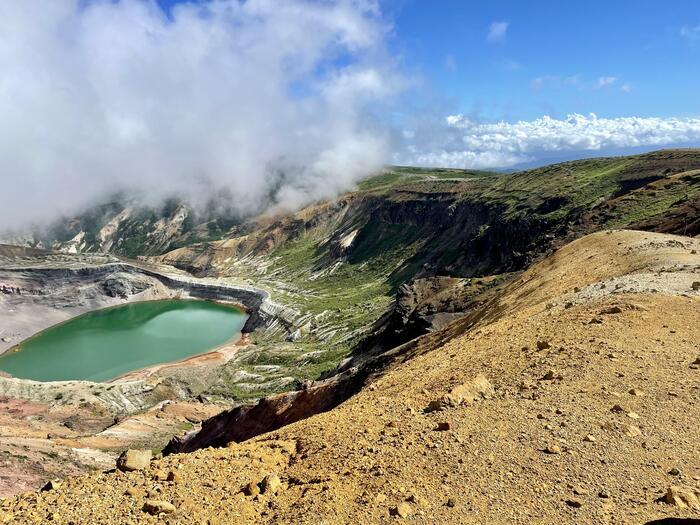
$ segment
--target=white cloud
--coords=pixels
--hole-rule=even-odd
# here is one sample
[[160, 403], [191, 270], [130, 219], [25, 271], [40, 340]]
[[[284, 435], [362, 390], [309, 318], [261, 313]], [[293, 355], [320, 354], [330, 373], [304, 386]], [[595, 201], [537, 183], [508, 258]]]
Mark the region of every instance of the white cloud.
[[598, 118], [594, 113], [587, 116], [574, 114], [561, 121], [547, 116], [531, 121], [484, 123], [477, 122], [461, 114], [447, 116], [442, 125], [437, 124], [417, 126], [407, 137], [404, 151], [393, 159], [400, 164], [470, 168], [487, 168], [508, 167], [549, 157], [555, 154], [581, 156], [594, 152], [639, 147], [657, 147], [700, 142], [700, 119], [626, 117], [622, 118]]
[[6, 226], [53, 216], [95, 200], [105, 191], [136, 187], [146, 196], [185, 191], [190, 197], [224, 187], [230, 190], [242, 212], [264, 205], [270, 193], [277, 190], [277, 201], [289, 207], [345, 189], [389, 158], [387, 135], [370, 116], [400, 83], [384, 45], [387, 30], [374, 0], [285, 0], [224, 0], [176, 5], [168, 18], [153, 0], [34, 0], [0, 2], [0, 122], [0, 225]]
[[633, 88], [632, 84], [628, 83], [624, 83], [621, 87], [620, 90], [626, 93], [630, 93], [633, 89]]
[[614, 84], [618, 81], [617, 77], [611, 76], [603, 76], [598, 78], [597, 84], [597, 88], [600, 89], [612, 86]]
[[446, 56], [444, 64], [447, 71], [451, 73], [454, 73], [457, 69], [457, 62], [455, 57], [451, 54], [450, 54]]
[[488, 42], [502, 42], [505, 40], [509, 26], [509, 22], [502, 21], [500, 22], [494, 22], [490, 25], [487, 37]]
[[680, 31], [680, 36], [684, 39], [692, 43], [700, 41], [700, 25], [695, 26], [683, 26]]

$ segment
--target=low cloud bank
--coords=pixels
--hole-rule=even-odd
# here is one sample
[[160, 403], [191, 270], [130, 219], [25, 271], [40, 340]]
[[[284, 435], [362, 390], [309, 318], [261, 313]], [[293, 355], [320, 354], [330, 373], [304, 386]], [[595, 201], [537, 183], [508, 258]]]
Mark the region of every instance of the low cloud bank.
[[700, 118], [599, 118], [593, 114], [587, 115], [573, 114], [562, 120], [546, 117], [531, 121], [484, 123], [476, 122], [461, 114], [448, 116], [441, 124], [423, 125], [404, 131], [405, 149], [393, 159], [400, 164], [469, 168], [505, 168], [559, 155], [575, 157], [626, 149], [645, 147], [653, 148], [682, 144], [700, 144]]
[[152, 0], [35, 0], [2, 2], [0, 9], [0, 180], [1, 184], [0, 227], [15, 227], [71, 213], [113, 191], [130, 190], [153, 200], [179, 193], [203, 201], [220, 188], [230, 192], [240, 213], [250, 213], [272, 206], [289, 208], [342, 191], [389, 159], [387, 134], [374, 113], [400, 83], [384, 48], [387, 28], [373, 0], [285, 0], [224, 0], [178, 4], [167, 14]]

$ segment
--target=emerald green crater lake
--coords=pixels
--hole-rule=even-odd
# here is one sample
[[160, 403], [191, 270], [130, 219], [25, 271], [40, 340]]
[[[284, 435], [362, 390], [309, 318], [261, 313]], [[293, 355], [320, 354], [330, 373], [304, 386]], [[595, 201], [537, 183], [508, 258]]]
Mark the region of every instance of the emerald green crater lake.
[[206, 301], [188, 300], [166, 300], [134, 303], [91, 312], [50, 328], [21, 343], [18, 348], [0, 356], [0, 369], [16, 377], [41, 381], [81, 380], [108, 381], [129, 372], [157, 364], [176, 361], [207, 352], [238, 337], [248, 315], [238, 308]]

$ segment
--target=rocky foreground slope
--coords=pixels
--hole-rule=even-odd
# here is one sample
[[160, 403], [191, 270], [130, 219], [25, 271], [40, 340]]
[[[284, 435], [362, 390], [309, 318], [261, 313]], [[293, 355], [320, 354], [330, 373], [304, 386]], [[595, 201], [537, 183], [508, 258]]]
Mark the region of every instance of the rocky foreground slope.
[[391, 365], [356, 395], [334, 409], [245, 442], [157, 459], [144, 469], [71, 478], [47, 491], [8, 498], [0, 503], [2, 519], [19, 523], [387, 523], [397, 521], [420, 523], [652, 523], [663, 518], [700, 518], [699, 398], [700, 372], [700, 241], [688, 237], [620, 230], [596, 233], [573, 242], [525, 272], [480, 311], [396, 350]]

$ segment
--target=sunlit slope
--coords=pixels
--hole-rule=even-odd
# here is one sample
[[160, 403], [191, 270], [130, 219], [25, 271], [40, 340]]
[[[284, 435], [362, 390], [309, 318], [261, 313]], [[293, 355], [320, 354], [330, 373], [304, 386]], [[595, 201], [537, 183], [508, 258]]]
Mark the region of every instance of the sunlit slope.
[[[415, 523], [642, 523], [666, 516], [695, 516], [698, 510], [658, 501], [672, 486], [675, 494], [696, 492], [700, 465], [694, 445], [699, 438], [696, 392], [700, 314], [700, 242], [692, 239], [644, 232], [618, 231], [597, 233], [575, 241], [525, 272], [480, 314], [478, 323], [437, 349], [427, 342], [388, 368], [383, 377], [338, 408], [230, 448], [170, 456], [154, 463], [147, 471], [67, 480], [59, 490], [17, 499], [7, 506], [20, 520], [57, 513], [59, 522], [95, 520], [102, 523], [157, 522], [142, 511], [145, 499], [150, 496], [174, 504], [176, 511], [167, 518], [172, 522], [254, 523], [383, 523], [398, 513]], [[280, 477], [281, 487], [254, 497], [246, 495], [246, 486], [272, 474]], [[158, 475], [175, 471], [174, 481], [158, 481]], [[459, 391], [476, 392], [475, 396], [454, 400]]]

